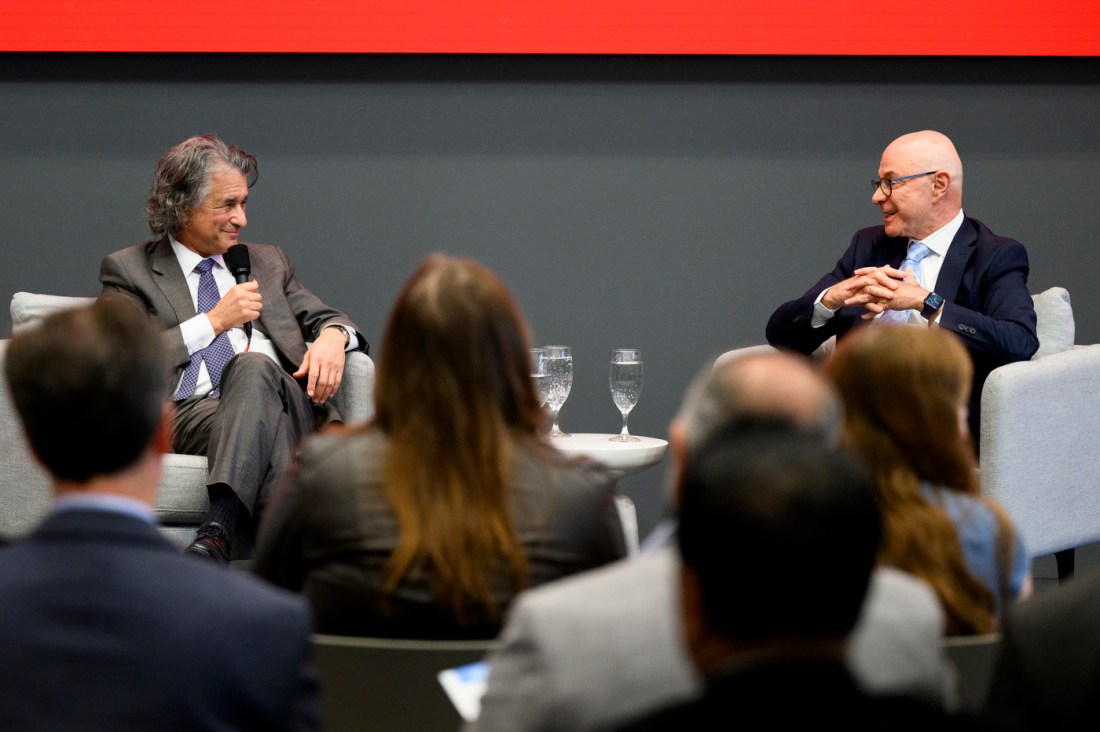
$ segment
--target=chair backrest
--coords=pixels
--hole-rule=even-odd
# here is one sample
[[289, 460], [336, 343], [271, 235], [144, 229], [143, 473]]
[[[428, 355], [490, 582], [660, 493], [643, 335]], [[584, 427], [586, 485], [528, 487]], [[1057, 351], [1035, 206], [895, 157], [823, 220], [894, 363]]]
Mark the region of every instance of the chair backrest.
[[403, 640], [336, 636], [319, 634], [312, 637], [321, 688], [323, 722], [327, 732], [362, 732], [367, 730], [454, 731], [464, 722], [462, 718], [446, 694], [438, 678], [438, 672], [482, 660], [497, 645], [496, 641]]
[[964, 711], [980, 711], [984, 706], [991, 682], [993, 670], [1001, 645], [1001, 635], [996, 633], [969, 636], [950, 636], [943, 640], [948, 659], [954, 667], [956, 687], [955, 708]]

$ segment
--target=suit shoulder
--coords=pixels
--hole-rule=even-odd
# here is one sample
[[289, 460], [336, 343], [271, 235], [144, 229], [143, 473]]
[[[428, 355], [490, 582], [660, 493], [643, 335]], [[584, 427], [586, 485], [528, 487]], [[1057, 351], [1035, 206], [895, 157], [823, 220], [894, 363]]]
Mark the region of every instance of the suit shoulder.
[[621, 559], [600, 567], [584, 571], [526, 591], [520, 595], [521, 604], [533, 609], [563, 608], [574, 607], [583, 608], [583, 612], [590, 613], [605, 598], [613, 607], [620, 608], [626, 597], [631, 598], [630, 602], [639, 602], [639, 594], [650, 596], [654, 593], [671, 593], [675, 580], [677, 568], [675, 553], [670, 547], [653, 553]]
[[252, 622], [259, 620], [299, 626], [310, 622], [309, 610], [303, 597], [297, 594], [270, 584], [248, 573], [200, 563], [191, 557], [181, 557], [182, 561], [192, 564], [200, 564], [190, 574], [180, 570], [176, 577], [177, 581], [188, 581], [192, 586], [189, 590], [196, 604], [203, 603], [211, 613], [224, 615], [227, 621], [232, 615]]
[[104, 256], [104, 261], [127, 261], [146, 257], [150, 255], [156, 243], [155, 241], [147, 240], [147, 241], [125, 247], [114, 251]]
[[983, 246], [993, 248], [1017, 248], [1026, 252], [1024, 245], [1014, 238], [1006, 236], [999, 235], [993, 232], [988, 226], [978, 219], [967, 217], [966, 221], [970, 222], [975, 227], [976, 233], [976, 238], [978, 246]]

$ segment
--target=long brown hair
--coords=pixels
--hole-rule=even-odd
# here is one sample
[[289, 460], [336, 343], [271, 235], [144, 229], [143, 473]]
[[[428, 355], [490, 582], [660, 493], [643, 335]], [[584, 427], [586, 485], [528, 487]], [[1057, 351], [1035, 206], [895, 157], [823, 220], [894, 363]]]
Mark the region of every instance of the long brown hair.
[[874, 475], [884, 516], [884, 539], [879, 561], [910, 572], [926, 580], [938, 593], [946, 612], [948, 635], [991, 632], [997, 628], [994, 590], [975, 577], [967, 567], [956, 526], [945, 510], [923, 496], [921, 482], [975, 496], [989, 505], [997, 517], [1000, 533], [1012, 532], [1008, 517], [998, 503], [979, 495], [976, 458], [969, 434], [965, 430], [965, 406], [969, 397], [973, 366], [968, 352], [955, 334], [937, 328], [871, 326], [860, 329], [842, 340], [824, 366], [825, 375], [836, 385], [845, 407], [843, 441], [860, 454]]
[[383, 472], [384, 490], [398, 521], [400, 538], [388, 566], [385, 589], [390, 593], [409, 572], [426, 572], [434, 591], [460, 624], [484, 617], [499, 618], [500, 609], [494, 595], [495, 577], [509, 577], [514, 592], [524, 587], [527, 567], [526, 555], [516, 535], [510, 510], [508, 481], [513, 443], [520, 441], [548, 451], [537, 435], [541, 412], [529, 374], [529, 334], [517, 305], [501, 279], [476, 261], [435, 254], [426, 258], [404, 286], [389, 317], [376, 373], [376, 423], [389, 437]]

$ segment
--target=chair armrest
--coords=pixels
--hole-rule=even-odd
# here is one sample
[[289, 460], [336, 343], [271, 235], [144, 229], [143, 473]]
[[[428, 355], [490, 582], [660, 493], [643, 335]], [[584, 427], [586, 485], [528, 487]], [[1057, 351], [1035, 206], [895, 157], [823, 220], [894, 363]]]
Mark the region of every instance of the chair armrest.
[[982, 490], [1002, 503], [1012, 516], [1033, 558], [1100, 540], [1100, 452], [1095, 448], [1100, 426], [1100, 345], [1083, 346], [996, 368], [986, 380], [982, 396], [982, 423], [980, 453]]
[[346, 354], [343, 378], [340, 387], [332, 398], [334, 404], [347, 424], [351, 424], [369, 421], [374, 415], [374, 364], [372, 359], [363, 351], [353, 351]]
[[0, 506], [4, 507], [0, 514], [0, 538], [13, 539], [24, 534], [40, 522], [49, 510], [52, 499], [49, 477], [33, 457], [24, 438], [22, 424], [15, 409], [6, 380], [3, 376], [3, 365], [10, 339], [0, 340], [0, 474], [3, 478], [0, 482]]

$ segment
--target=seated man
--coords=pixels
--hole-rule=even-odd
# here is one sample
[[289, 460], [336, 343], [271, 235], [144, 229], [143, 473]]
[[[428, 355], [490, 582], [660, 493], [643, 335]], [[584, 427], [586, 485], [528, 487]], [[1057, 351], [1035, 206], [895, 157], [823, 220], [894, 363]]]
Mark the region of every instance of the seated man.
[[38, 528], [0, 552], [0, 729], [24, 732], [82, 730], [193, 732], [200, 730], [298, 730], [319, 728], [318, 689], [310, 659], [312, 618], [303, 600], [246, 576], [187, 559], [159, 534], [153, 510], [164, 452], [169, 449], [171, 409], [162, 343], [145, 315], [120, 298], [108, 296], [89, 307], [57, 313], [32, 330], [17, 334], [8, 347], [5, 365], [7, 380], [33, 454], [51, 475], [54, 508]]
[[766, 327], [767, 342], [808, 355], [833, 335], [843, 339], [852, 329], [873, 321], [890, 321], [946, 328], [960, 336], [975, 365], [968, 415], [976, 449], [979, 445], [981, 393], [986, 377], [997, 366], [1030, 359], [1038, 348], [1034, 305], [1027, 286], [1029, 263], [1026, 249], [1019, 241], [994, 234], [984, 223], [963, 214], [963, 166], [951, 139], [938, 132], [926, 130], [899, 136], [883, 151], [870, 202], [882, 212], [882, 225], [858, 230], [834, 268], [799, 297], [777, 307]]
[[[275, 482], [282, 476], [303, 436], [339, 416], [327, 401], [341, 385], [346, 350], [367, 350], [367, 342], [347, 315], [325, 304], [299, 282], [288, 256], [278, 247], [265, 244], [238, 244], [239, 231], [247, 225], [246, 204], [258, 170], [255, 157], [212, 136], [190, 138], [169, 149], [159, 161], [145, 210], [153, 239], [110, 254], [101, 262], [102, 293], [122, 294], [155, 318], [161, 328], [171, 365], [177, 369], [172, 391], [176, 402], [172, 446], [175, 452], [208, 456], [210, 509], [188, 550], [226, 565], [239, 516], [256, 519]], [[236, 256], [231, 273], [225, 257], [231, 248]]]
[[710, 438], [687, 465], [683, 481], [677, 545], [680, 553], [679, 595], [683, 610], [683, 630], [694, 665], [706, 681], [701, 696], [646, 715], [621, 728], [630, 731], [730, 729], [746, 722], [782, 729], [805, 729], [829, 726], [857, 729], [984, 729], [980, 720], [951, 715], [939, 705], [912, 697], [870, 694], [861, 688], [845, 664], [846, 646], [860, 613], [882, 536], [882, 521], [869, 474], [856, 460], [784, 425], [762, 423], [733, 425]]

